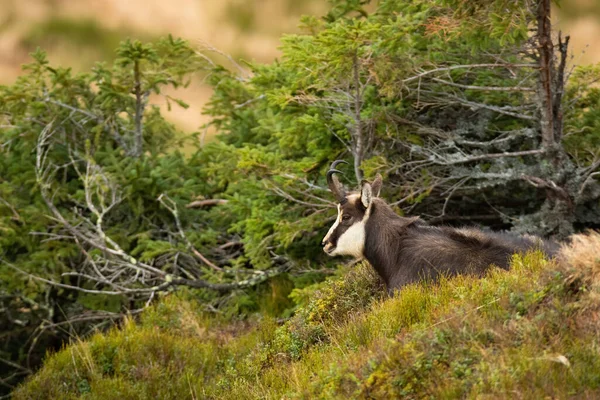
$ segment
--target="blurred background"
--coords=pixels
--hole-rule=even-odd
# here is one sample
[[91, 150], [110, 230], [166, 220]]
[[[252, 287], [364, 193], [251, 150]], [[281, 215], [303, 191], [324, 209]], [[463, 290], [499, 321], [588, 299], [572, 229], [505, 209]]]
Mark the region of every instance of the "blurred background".
[[[237, 59], [260, 62], [269, 62], [278, 57], [279, 38], [283, 33], [296, 33], [300, 16], [304, 14], [322, 15], [328, 8], [325, 0], [77, 0], [0, 0], [0, 84], [11, 84], [20, 73], [20, 65], [28, 61], [28, 54], [38, 46], [47, 51], [52, 64], [71, 67], [76, 71], [86, 71], [97, 61], [110, 60], [118, 43], [127, 37], [148, 40], [167, 34], [182, 37], [200, 45], [207, 43]], [[571, 48], [574, 64], [600, 63], [600, 0], [569, 0], [557, 7], [554, 14], [556, 26], [572, 36]], [[193, 131], [206, 121], [199, 111], [210, 96], [210, 89], [199, 81], [192, 83], [188, 89], [178, 92], [177, 96], [191, 105], [190, 109], [175, 108], [165, 116], [185, 131]]]

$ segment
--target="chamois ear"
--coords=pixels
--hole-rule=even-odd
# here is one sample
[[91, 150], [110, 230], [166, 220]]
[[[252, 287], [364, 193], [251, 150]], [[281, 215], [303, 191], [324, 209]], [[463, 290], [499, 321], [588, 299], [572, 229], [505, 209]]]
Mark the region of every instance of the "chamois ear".
[[363, 181], [361, 188], [361, 202], [364, 207], [368, 209], [372, 202], [373, 194], [372, 185], [369, 183], [365, 181]]
[[403, 228], [406, 228], [411, 226], [414, 224], [419, 223], [421, 222], [420, 217], [416, 216], [416, 217], [405, 218], [404, 225], [403, 223]]
[[375, 197], [379, 197], [382, 186], [382, 178], [381, 174], [377, 174], [375, 179], [374, 180], [371, 184], [373, 196]]

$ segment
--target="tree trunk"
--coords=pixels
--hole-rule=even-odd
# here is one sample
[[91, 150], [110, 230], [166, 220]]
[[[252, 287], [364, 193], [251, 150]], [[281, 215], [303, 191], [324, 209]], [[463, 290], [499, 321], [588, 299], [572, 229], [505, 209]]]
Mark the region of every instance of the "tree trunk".
[[139, 61], [136, 59], [134, 66], [134, 88], [133, 92], [135, 96], [136, 103], [135, 104], [135, 113], [134, 122], [135, 126], [134, 131], [134, 141], [132, 155], [137, 158], [143, 154], [143, 117], [147, 99], [147, 94], [142, 92], [142, 88], [141, 75]]
[[551, 16], [550, 0], [539, 0], [537, 8], [537, 31], [539, 74], [539, 87], [538, 91], [539, 99], [539, 105], [541, 116], [541, 127], [542, 147], [548, 150], [556, 145], [555, 136], [555, 126], [553, 86], [555, 72], [554, 69], [554, 56], [550, 15]]
[[568, 178], [565, 172], [569, 160], [562, 146], [563, 116], [562, 99], [564, 91], [566, 59], [569, 36], [563, 41], [559, 33], [558, 41], [561, 61], [557, 64], [552, 36], [551, 13], [551, 0], [538, 0], [536, 12], [537, 30], [537, 61], [539, 68], [538, 91], [538, 106], [540, 113], [541, 145], [548, 165], [542, 167], [542, 175], [534, 186], [545, 189], [546, 193], [546, 200], [540, 212], [540, 223], [548, 228], [559, 238], [564, 238], [573, 232], [574, 204], [570, 195], [565, 188]]
[[362, 95], [358, 61], [358, 57], [355, 53], [353, 60], [353, 74], [355, 90], [354, 99], [354, 120], [355, 124], [354, 129], [353, 151], [354, 161], [354, 168], [356, 180], [360, 184], [363, 178], [363, 173], [360, 167], [364, 158], [366, 142], [364, 136], [364, 128], [361, 116], [362, 102]]

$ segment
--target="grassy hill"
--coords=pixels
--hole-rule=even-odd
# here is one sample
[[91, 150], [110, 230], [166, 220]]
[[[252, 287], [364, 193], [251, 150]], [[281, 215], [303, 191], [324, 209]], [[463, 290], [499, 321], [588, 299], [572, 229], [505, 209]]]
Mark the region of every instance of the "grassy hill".
[[167, 296], [145, 311], [139, 321], [128, 320], [122, 327], [74, 343], [46, 359], [45, 366], [14, 393], [14, 399], [93, 399], [304, 398], [483, 398], [598, 398], [600, 394], [600, 322], [600, 234], [574, 236], [572, 247], [564, 248], [559, 259], [548, 261], [539, 253], [513, 256], [511, 271], [494, 270], [484, 278], [460, 277], [445, 280], [437, 285], [422, 284], [407, 287], [391, 299], [385, 296], [379, 281], [368, 265], [360, 264], [338, 278], [291, 293], [298, 306], [294, 316], [282, 323], [264, 316], [261, 320], [232, 322], [206, 313], [194, 300], [180, 293]]

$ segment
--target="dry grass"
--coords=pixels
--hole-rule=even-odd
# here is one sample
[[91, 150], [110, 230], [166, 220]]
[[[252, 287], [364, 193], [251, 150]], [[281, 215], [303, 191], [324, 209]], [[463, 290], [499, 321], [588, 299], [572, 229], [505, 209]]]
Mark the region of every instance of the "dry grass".
[[591, 231], [586, 234], [581, 234], [573, 235], [571, 239], [571, 244], [563, 246], [560, 254], [561, 265], [571, 281], [576, 281], [580, 280], [587, 285], [596, 288], [600, 288], [600, 233]]

